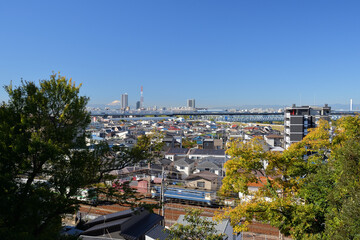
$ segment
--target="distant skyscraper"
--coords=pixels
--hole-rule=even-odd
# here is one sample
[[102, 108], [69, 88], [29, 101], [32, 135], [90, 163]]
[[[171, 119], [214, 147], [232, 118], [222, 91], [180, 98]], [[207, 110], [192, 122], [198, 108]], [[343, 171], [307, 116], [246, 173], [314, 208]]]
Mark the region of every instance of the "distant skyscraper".
[[141, 108], [140, 103], [140, 101], [137, 101], [136, 104], [136, 109], [140, 109]]
[[143, 102], [144, 101], [143, 94], [143, 86], [141, 86], [141, 91], [140, 104], [140, 108], [143, 108], [144, 107]]
[[121, 108], [125, 110], [128, 106], [128, 94], [126, 93], [124, 94], [122, 94], [121, 103]]
[[187, 107], [190, 108], [195, 108], [195, 99], [188, 99], [187, 102]]
[[353, 101], [354, 100], [350, 99], [350, 111], [353, 111]]

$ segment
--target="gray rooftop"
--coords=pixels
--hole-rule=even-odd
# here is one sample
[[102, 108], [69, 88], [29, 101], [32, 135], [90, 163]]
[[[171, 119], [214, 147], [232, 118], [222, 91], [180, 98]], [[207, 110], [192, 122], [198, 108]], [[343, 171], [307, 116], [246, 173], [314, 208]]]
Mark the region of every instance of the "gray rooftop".
[[168, 238], [169, 235], [167, 230], [162, 226], [161, 225], [157, 225], [154, 227], [146, 233], [146, 236], [148, 236], [154, 239], [160, 240], [164, 240]]
[[143, 239], [146, 232], [147, 232], [159, 223], [163, 218], [162, 216], [149, 212], [145, 210], [140, 210], [136, 213], [130, 209], [125, 211], [119, 212], [112, 214], [101, 216], [85, 224], [85, 227], [89, 227], [81, 235], [81, 239], [87, 240], [88, 239], [121, 239], [134, 240]]
[[185, 167], [190, 165], [195, 162], [194, 161], [194, 160], [187, 158], [182, 158], [174, 162], [174, 165], [177, 166], [185, 166]]
[[219, 178], [219, 176], [215, 174], [208, 171], [203, 171], [201, 172], [189, 175], [186, 179], [187, 180], [200, 179], [204, 179], [210, 181], [212, 181]]
[[197, 166], [197, 168], [201, 168], [202, 170], [202, 168], [217, 169], [222, 168], [213, 162], [208, 161], [204, 161], [200, 163]]
[[172, 148], [168, 150], [166, 154], [168, 155], [172, 154], [176, 155], [174, 154], [182, 154], [186, 155], [188, 153], [189, 149], [187, 148]]
[[214, 155], [225, 156], [225, 150], [221, 149], [191, 149], [189, 154], [194, 155]]

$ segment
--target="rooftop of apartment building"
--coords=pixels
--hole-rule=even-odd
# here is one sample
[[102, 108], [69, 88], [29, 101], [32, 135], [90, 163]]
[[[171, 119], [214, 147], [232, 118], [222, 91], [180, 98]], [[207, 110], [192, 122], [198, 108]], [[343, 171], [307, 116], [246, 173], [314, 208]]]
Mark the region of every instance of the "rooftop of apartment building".
[[324, 104], [324, 106], [296, 106], [296, 104], [294, 104], [290, 107], [286, 107], [285, 110], [294, 110], [292, 109], [298, 110], [296, 109], [302, 110], [306, 110], [310, 109], [317, 110], [329, 110], [330, 112], [331, 108], [331, 107], [327, 105], [329, 104]]

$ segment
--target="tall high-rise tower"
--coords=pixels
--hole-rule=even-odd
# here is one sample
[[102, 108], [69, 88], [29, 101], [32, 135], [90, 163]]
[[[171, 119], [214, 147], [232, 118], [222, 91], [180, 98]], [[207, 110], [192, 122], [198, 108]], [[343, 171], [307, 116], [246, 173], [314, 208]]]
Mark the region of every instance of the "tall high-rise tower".
[[187, 107], [190, 108], [195, 108], [195, 99], [188, 99], [187, 102]]
[[121, 108], [125, 110], [128, 106], [128, 94], [126, 93], [124, 94], [122, 94], [121, 103]]
[[144, 98], [143, 100], [143, 86], [141, 86], [141, 91], [140, 104], [140, 108], [143, 108], [144, 107], [143, 102]]

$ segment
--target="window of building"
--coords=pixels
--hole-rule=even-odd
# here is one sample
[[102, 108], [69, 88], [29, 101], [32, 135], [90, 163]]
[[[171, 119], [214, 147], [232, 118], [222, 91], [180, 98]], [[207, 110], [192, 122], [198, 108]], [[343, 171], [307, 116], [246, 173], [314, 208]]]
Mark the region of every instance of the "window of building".
[[184, 166], [180, 166], [180, 169], [183, 170], [186, 168]]
[[197, 187], [204, 188], [205, 186], [205, 182], [197, 182]]

